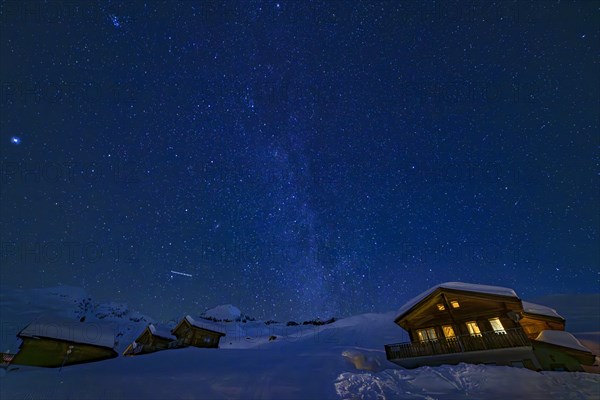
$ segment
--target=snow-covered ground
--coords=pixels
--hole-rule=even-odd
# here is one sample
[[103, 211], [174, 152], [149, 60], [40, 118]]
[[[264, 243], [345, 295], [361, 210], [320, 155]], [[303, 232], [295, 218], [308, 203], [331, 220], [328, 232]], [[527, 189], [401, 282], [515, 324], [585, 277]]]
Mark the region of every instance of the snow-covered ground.
[[[540, 399], [600, 399], [600, 375], [582, 373], [550, 372], [539, 373], [517, 368], [461, 364], [456, 366], [426, 367], [413, 370], [402, 369], [386, 360], [383, 345], [405, 340], [401, 329], [392, 322], [396, 312], [378, 314], [364, 314], [342, 319], [330, 324], [318, 326], [310, 325], [290, 326], [280, 323], [266, 325], [263, 321], [216, 322], [227, 335], [221, 341], [221, 349], [204, 349], [190, 348], [164, 351], [135, 357], [121, 357], [105, 361], [56, 369], [23, 368], [6, 372], [0, 368], [0, 399], [308, 399], [496, 399], [517, 398]], [[3, 290], [0, 299], [2, 321], [5, 327], [21, 326], [16, 331], [3, 333], [2, 348], [16, 350], [15, 346], [8, 347], [17, 331], [38, 315], [55, 315], [80, 320], [84, 314], [86, 322], [109, 321], [115, 323], [121, 349], [137, 336], [151, 319], [122, 305], [96, 303], [76, 289], [54, 288], [31, 293]], [[204, 315], [226, 320], [243, 313], [236, 307], [228, 305], [214, 308]], [[596, 342], [597, 334], [587, 333], [584, 341]]]

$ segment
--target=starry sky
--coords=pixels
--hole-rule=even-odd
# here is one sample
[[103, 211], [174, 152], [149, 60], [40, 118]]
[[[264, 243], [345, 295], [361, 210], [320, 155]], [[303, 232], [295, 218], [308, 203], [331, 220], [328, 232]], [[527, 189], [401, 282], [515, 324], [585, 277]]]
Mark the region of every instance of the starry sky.
[[1, 5], [0, 216], [1, 283], [7, 287], [30, 288], [62, 285], [83, 286], [96, 298], [121, 302], [159, 319], [187, 312], [196, 314], [218, 304], [233, 303], [251, 316], [280, 319], [324, 318], [399, 308], [405, 300], [442, 281], [461, 281], [513, 287], [524, 299], [548, 294], [598, 292], [600, 276], [599, 36], [599, 2], [376, 1], [181, 1], [76, 2], [2, 1]]

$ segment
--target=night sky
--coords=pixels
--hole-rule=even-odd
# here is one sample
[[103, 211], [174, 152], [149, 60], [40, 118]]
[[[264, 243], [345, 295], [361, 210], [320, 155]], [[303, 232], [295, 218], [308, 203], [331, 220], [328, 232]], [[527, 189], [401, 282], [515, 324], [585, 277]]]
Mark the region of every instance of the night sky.
[[513, 287], [523, 299], [555, 293], [598, 293], [600, 277], [599, 3], [594, 1], [476, 2], [326, 2], [290, 1], [76, 2], [2, 1], [0, 69], [1, 79], [0, 149], [1, 165], [1, 283], [7, 287], [30, 288], [68, 285], [84, 287], [94, 298], [123, 302], [157, 319], [197, 313], [219, 304], [233, 303], [252, 316], [282, 320], [337, 316], [399, 308], [405, 300], [442, 281], [461, 281]]

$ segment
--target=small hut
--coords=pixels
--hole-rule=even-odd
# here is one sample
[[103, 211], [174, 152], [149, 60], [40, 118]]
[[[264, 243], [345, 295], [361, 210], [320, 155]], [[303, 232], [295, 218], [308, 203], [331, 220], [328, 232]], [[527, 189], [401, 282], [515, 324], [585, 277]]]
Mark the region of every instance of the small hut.
[[25, 365], [45, 367], [58, 367], [102, 360], [117, 357], [118, 353], [114, 349], [115, 344], [114, 327], [110, 325], [97, 323], [61, 322], [51, 322], [35, 321], [24, 328], [17, 335], [22, 341], [19, 351], [11, 360], [11, 365]]
[[586, 347], [581, 344], [571, 333], [560, 330], [544, 330], [532, 341], [535, 353], [544, 370], [560, 371], [585, 372], [584, 366], [591, 366], [595, 361], [595, 355]]
[[170, 333], [170, 330], [166, 327], [150, 324], [149, 324], [133, 343], [128, 346], [123, 353], [124, 356], [128, 356], [141, 354], [145, 354], [170, 348], [172, 343], [178, 339]]
[[187, 314], [171, 332], [177, 339], [177, 347], [190, 346], [205, 348], [218, 348], [220, 339], [221, 337], [225, 336], [225, 333], [218, 331], [219, 327], [215, 324], [208, 321], [197, 321]]

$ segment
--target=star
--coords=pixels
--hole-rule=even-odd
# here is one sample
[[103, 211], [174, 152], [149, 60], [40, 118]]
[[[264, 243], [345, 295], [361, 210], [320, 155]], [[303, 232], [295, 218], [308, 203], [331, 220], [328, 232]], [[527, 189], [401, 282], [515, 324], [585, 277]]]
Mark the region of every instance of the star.
[[21, 142], [21, 138], [17, 136], [12, 136], [10, 140], [12, 144], [17, 145], [19, 145]]
[[121, 24], [119, 19], [118, 16], [112, 14], [109, 16], [112, 23], [115, 28], [121, 28]]

